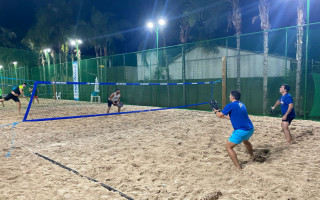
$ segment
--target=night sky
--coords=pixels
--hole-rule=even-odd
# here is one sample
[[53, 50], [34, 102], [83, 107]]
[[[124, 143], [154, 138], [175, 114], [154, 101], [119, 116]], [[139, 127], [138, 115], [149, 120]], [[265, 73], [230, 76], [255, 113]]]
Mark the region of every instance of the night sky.
[[[156, 9], [165, 8], [160, 11], [168, 18], [168, 24], [165, 29], [166, 39], [166, 45], [175, 45], [180, 43], [179, 38], [179, 20], [182, 15], [179, 10], [182, 0], [119, 0], [115, 1], [107, 0], [78, 0], [74, 8], [77, 12], [79, 16], [75, 16], [75, 19], [80, 16], [85, 19], [86, 9], [91, 9], [92, 5], [102, 12], [112, 12], [116, 15], [115, 19], [126, 20], [126, 26], [120, 28], [125, 40], [118, 44], [120, 48], [118, 49], [118, 53], [137, 51], [141, 45], [141, 41], [146, 40], [150, 40], [154, 41], [154, 35], [145, 29], [145, 24], [148, 19], [157, 17]], [[17, 44], [16, 48], [24, 48], [20, 42], [27, 32], [36, 22], [36, 18], [37, 12], [43, 8], [48, 0], [0, 0], [0, 27], [11, 30], [17, 34], [16, 42]], [[269, 14], [271, 27], [273, 29], [283, 27], [296, 25], [297, 10], [298, 0], [270, 0], [270, 10]], [[242, 33], [256, 32], [261, 30], [259, 21], [254, 24], [251, 21], [253, 17], [259, 14], [258, 6], [259, 0], [240, 0], [242, 11]], [[310, 23], [320, 21], [320, 0], [310, 0], [311, 4], [310, 13]], [[214, 33], [213, 38], [221, 37], [229, 35], [235, 35], [234, 30], [227, 31], [227, 22], [223, 22], [218, 30]], [[206, 8], [210, 9], [210, 5], [203, 5], [204, 9]], [[229, 13], [225, 13], [223, 17], [227, 17]], [[160, 34], [160, 45], [162, 47], [161, 38]], [[150, 46], [145, 46], [145, 48], [150, 48]], [[213, 4], [216, 1], [212, 0]], [[167, 4], [162, 3], [167, 1]]]

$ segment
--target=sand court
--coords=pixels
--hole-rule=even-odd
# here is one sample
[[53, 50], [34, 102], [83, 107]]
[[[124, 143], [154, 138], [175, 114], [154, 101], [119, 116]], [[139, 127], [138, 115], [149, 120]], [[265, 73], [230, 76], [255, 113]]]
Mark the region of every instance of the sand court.
[[[280, 126], [281, 118], [254, 116], [250, 116], [255, 128], [254, 134], [250, 140], [253, 146], [257, 161], [251, 161], [243, 144], [237, 146], [235, 150], [243, 168], [242, 172], [237, 172], [225, 149], [225, 144], [232, 131], [231, 121], [217, 118], [212, 112], [176, 109], [140, 113], [51, 121], [19, 123], [14, 130], [14, 147], [10, 157], [4, 157], [12, 146], [11, 127], [2, 127], [0, 143], [0, 199], [127, 199], [116, 192], [109, 191], [99, 183], [102, 183], [113, 188], [134, 199], [270, 199], [320, 199], [320, 187], [319, 180], [320, 176], [320, 122], [298, 120], [294, 120], [290, 126], [294, 141], [292, 145], [288, 146]], [[7, 108], [0, 111], [0, 125], [21, 121], [23, 116], [10, 116], [12, 112], [17, 113], [15, 105], [8, 102], [6, 106], [13, 106], [11, 110]], [[82, 177], [34, 154], [40, 154], [78, 172]], [[150, 109], [155, 107], [131, 106], [126, 105], [122, 111]], [[103, 109], [101, 104], [94, 104], [89, 109]], [[96, 183], [86, 178], [87, 176], [100, 182]], [[112, 107], [111, 113], [117, 110]], [[71, 109], [64, 112], [73, 112]]]

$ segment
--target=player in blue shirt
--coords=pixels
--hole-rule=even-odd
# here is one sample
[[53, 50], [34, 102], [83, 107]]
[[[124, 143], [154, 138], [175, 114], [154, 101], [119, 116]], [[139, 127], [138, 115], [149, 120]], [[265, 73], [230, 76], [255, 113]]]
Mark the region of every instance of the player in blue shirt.
[[251, 159], [254, 159], [252, 144], [248, 141], [254, 132], [254, 128], [252, 123], [248, 115], [245, 105], [239, 101], [241, 97], [241, 93], [238, 91], [231, 91], [229, 98], [231, 103], [227, 104], [221, 112], [214, 110], [216, 116], [220, 118], [224, 118], [229, 115], [234, 130], [228, 141], [226, 145], [226, 149], [229, 156], [232, 160], [237, 169], [241, 170], [241, 167], [238, 161], [237, 156], [233, 148], [242, 142], [243, 142], [250, 155]]
[[290, 88], [290, 86], [286, 84], [283, 84], [280, 88], [279, 90], [282, 96], [280, 98], [271, 109], [274, 110], [277, 106], [281, 104], [281, 111], [283, 115], [282, 119], [282, 123], [281, 125], [287, 141], [289, 145], [290, 144], [292, 143], [292, 138], [291, 133], [289, 129], [289, 126], [294, 118], [295, 118], [295, 113], [294, 109], [293, 100], [292, 96], [289, 94]]

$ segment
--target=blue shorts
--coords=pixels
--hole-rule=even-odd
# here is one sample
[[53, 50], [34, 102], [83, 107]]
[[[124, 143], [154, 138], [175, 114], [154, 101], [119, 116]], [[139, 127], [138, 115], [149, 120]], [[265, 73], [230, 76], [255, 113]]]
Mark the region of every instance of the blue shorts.
[[236, 144], [240, 144], [243, 140], [249, 140], [249, 139], [252, 135], [254, 131], [253, 127], [252, 129], [248, 130], [247, 131], [238, 129], [239, 130], [234, 130], [232, 134], [229, 139], [229, 141]]

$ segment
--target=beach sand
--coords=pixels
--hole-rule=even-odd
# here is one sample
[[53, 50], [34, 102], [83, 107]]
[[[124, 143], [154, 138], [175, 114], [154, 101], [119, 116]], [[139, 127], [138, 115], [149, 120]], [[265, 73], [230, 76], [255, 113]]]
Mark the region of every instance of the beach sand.
[[[221, 200], [244, 199], [292, 200], [307, 199], [320, 199], [320, 128], [320, 122], [299, 120], [294, 120], [290, 127], [294, 140], [293, 145], [288, 145], [281, 130], [281, 118], [262, 116], [250, 116], [255, 128], [251, 141], [257, 161], [251, 161], [243, 144], [237, 146], [235, 150], [243, 168], [241, 172], [236, 170], [225, 149], [225, 144], [232, 131], [230, 120], [216, 118], [212, 112], [175, 109], [131, 114], [37, 122], [24, 122], [17, 124], [12, 133], [11, 126], [0, 127], [0, 199], [116, 199], [127, 199], [116, 192], [110, 191], [99, 184], [102, 183], [134, 199], [150, 200], [177, 199], [217, 199]], [[6, 102], [6, 109], [0, 109], [0, 126], [22, 120], [23, 116], [18, 116], [14, 103]], [[122, 111], [149, 109], [151, 107], [125, 106]], [[106, 105], [94, 104], [90, 109], [106, 109]], [[5, 157], [12, 145], [13, 132], [14, 134], [14, 146], [9, 157]], [[61, 110], [57, 108], [56, 112], [72, 113], [72, 108]], [[59, 166], [35, 154], [40, 154], [60, 164]], [[60, 166], [62, 165], [78, 172], [78, 175]], [[93, 182], [85, 177], [94, 179], [101, 183]], [[117, 112], [114, 106], [110, 112]]]

